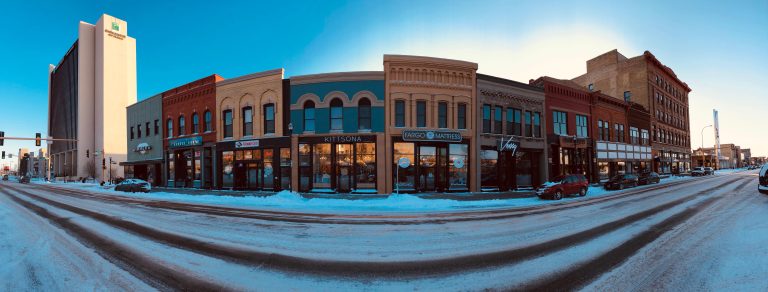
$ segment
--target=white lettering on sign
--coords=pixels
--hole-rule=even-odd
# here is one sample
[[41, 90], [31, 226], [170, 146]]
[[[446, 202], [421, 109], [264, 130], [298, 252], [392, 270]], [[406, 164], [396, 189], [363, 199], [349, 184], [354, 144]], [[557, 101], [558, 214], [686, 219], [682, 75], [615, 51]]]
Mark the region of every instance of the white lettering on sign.
[[235, 142], [235, 148], [242, 148], [259, 147], [259, 140], [249, 140], [247, 141], [239, 141]]
[[362, 142], [362, 137], [360, 136], [327, 136], [329, 137], [324, 137], [323, 139], [325, 143], [347, 143], [358, 142]]
[[519, 142], [515, 141], [514, 137], [510, 137], [507, 141], [503, 138], [501, 138], [499, 146], [499, 151], [511, 151], [513, 156], [519, 146]]

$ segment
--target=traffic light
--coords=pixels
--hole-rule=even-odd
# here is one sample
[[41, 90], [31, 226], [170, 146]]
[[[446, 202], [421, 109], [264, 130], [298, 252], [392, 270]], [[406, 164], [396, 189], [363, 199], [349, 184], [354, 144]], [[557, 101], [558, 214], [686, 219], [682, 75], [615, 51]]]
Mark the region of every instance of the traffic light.
[[5, 151], [2, 151], [2, 159], [6, 159], [5, 158], [6, 154], [5, 156]]
[[104, 170], [106, 167], [106, 161], [104, 157], [102, 160], [102, 166]]
[[41, 133], [36, 133], [35, 144], [35, 146], [41, 146]]
[[[3, 138], [4, 136], [4, 131], [0, 131], [0, 138]], [[0, 146], [3, 146], [4, 142], [4, 139], [0, 139]]]
[[89, 149], [87, 149], [86, 152], [86, 158], [89, 158]]

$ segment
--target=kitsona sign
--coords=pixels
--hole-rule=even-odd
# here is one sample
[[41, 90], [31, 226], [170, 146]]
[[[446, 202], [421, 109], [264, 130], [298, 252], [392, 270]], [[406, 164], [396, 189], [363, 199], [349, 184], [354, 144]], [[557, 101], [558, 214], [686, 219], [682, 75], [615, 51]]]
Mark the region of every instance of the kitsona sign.
[[461, 142], [462, 138], [461, 133], [457, 131], [442, 131], [420, 130], [404, 130], [402, 133], [402, 139], [405, 141], [426, 141], [449, 142]]
[[235, 142], [235, 148], [248, 148], [259, 147], [259, 140], [248, 140], [246, 141], [239, 141]]

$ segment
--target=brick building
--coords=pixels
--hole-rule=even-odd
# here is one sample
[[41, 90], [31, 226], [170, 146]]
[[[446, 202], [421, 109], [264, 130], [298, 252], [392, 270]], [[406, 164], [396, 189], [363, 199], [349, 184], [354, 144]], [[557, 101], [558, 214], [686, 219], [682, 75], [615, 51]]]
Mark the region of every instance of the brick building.
[[577, 84], [569, 80], [562, 80], [544, 76], [529, 82], [530, 84], [543, 89], [545, 96], [545, 120], [547, 125], [546, 132], [546, 140], [548, 144], [549, 175], [550, 179], [563, 174], [583, 174], [588, 177], [590, 181], [595, 181], [593, 161], [593, 140], [590, 133], [591, 93]]
[[654, 55], [647, 51], [639, 56], [628, 58], [621, 54], [615, 49], [587, 61], [587, 73], [572, 80], [581, 86], [601, 91], [606, 94], [615, 98], [636, 103], [649, 112], [650, 134], [652, 142], [653, 168], [656, 172], [667, 173], [687, 172], [690, 168], [690, 140], [688, 95], [691, 90], [687, 84], [679, 79], [672, 69], [661, 63]]
[[163, 146], [165, 150], [164, 157], [167, 182], [168, 187], [210, 188], [215, 184], [213, 172], [215, 160], [216, 146], [216, 125], [217, 121], [216, 104], [216, 82], [223, 80], [221, 76], [214, 74], [169, 90], [162, 93], [162, 116], [164, 120], [164, 135]]

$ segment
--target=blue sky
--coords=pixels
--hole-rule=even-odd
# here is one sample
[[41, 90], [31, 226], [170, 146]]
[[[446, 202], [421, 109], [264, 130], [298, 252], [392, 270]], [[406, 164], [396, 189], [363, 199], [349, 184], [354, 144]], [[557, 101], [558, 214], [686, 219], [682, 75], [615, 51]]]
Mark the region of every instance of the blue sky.
[[[691, 86], [691, 129], [693, 145], [701, 145], [700, 129], [712, 122], [712, 108], [720, 109], [721, 141], [753, 148], [753, 154], [768, 155], [764, 117], [768, 102], [759, 86], [768, 82], [768, 1], [740, 1], [732, 4], [718, 1], [503, 1], [223, 1], [14, 1], [4, 4], [0, 18], [0, 126], [7, 136], [30, 136], [46, 130], [47, 98], [47, 65], [57, 63], [76, 38], [78, 20], [94, 23], [103, 12], [128, 21], [128, 34], [137, 40], [138, 91], [140, 100], [167, 89], [213, 73], [229, 78], [284, 66], [287, 76], [334, 71], [381, 70], [382, 54], [412, 54], [461, 59], [479, 63], [479, 72], [522, 81], [544, 75], [570, 79], [585, 72], [585, 60], [615, 48], [630, 58], [648, 49]], [[32, 143], [9, 142], [2, 150], [15, 153], [20, 146], [34, 148]], [[713, 141], [711, 128], [705, 132], [704, 143], [711, 145]]]

